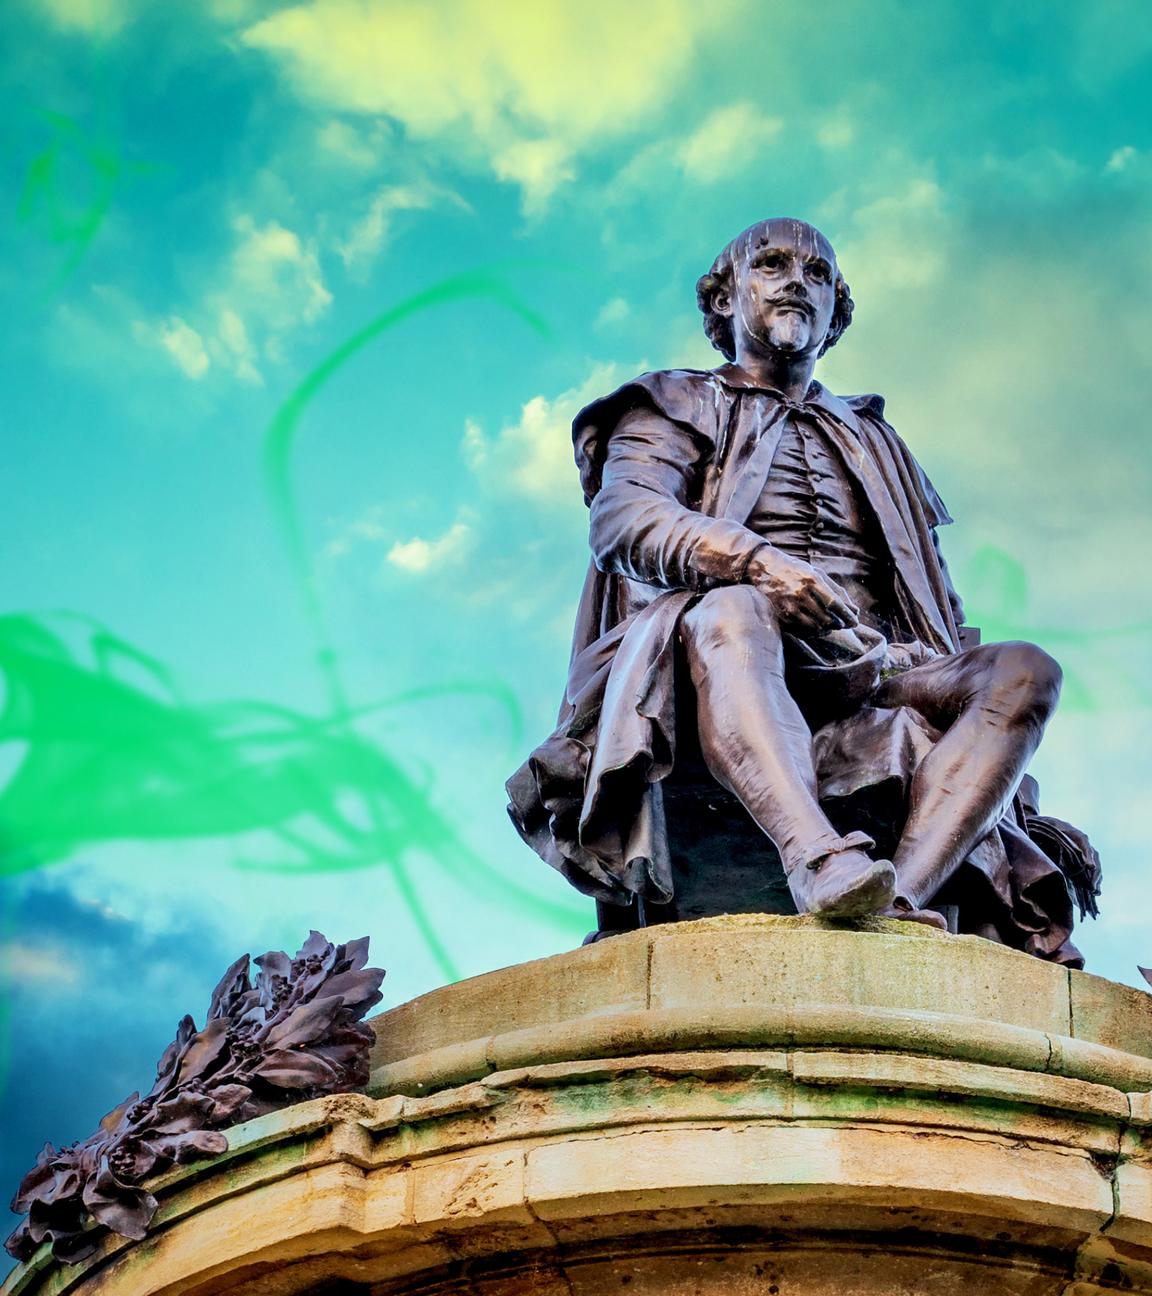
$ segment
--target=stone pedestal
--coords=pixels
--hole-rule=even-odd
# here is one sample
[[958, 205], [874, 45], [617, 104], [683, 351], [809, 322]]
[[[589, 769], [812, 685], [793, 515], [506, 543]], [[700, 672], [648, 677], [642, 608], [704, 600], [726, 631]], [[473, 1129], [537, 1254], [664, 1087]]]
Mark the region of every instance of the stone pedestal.
[[452, 1293], [486, 1296], [644, 1296], [1011, 1293], [1015, 1296], [1077, 1296], [1116, 1291], [1152, 1293], [1152, 996], [972, 939], [884, 921], [835, 926], [807, 918], [735, 917], [651, 929], [441, 989], [379, 1016], [372, 1095], [319, 1100], [231, 1131], [232, 1150], [217, 1161], [176, 1171], [157, 1189], [163, 1205], [153, 1236], [140, 1245], [117, 1240], [73, 1270], [39, 1257], [5, 1283], [4, 1296], [159, 1296]]

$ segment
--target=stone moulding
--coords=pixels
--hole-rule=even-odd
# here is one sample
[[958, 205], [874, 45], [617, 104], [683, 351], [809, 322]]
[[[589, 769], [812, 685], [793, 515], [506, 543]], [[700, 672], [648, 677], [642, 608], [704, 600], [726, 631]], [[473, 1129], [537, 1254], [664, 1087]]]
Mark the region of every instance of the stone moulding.
[[851, 1008], [817, 1002], [804, 1008], [773, 1011], [741, 1006], [718, 1009], [671, 1009], [615, 1014], [576, 1023], [560, 1023], [448, 1045], [375, 1069], [370, 1090], [419, 1094], [481, 1078], [493, 1072], [580, 1054], [611, 1058], [642, 1050], [725, 1049], [752, 1046], [795, 1048], [822, 1046], [851, 1050], [873, 1047], [1041, 1072], [1120, 1089], [1152, 1087], [1152, 1060], [1081, 1040], [949, 1014], [918, 1013], [914, 1018], [893, 1010]]
[[[151, 1186], [160, 1203], [153, 1234], [142, 1244], [113, 1239], [84, 1265], [62, 1267], [43, 1252], [8, 1279], [3, 1296], [179, 1296], [421, 1292], [533, 1293], [672, 1292], [858, 1293], [987, 1291], [1078, 1296], [1121, 1290], [1152, 1292], [1152, 997], [991, 947], [975, 970], [956, 956], [970, 945], [873, 926], [866, 931], [827, 928], [802, 920], [749, 920], [646, 931], [446, 988], [377, 1017], [377, 1054], [370, 1094], [318, 1099], [230, 1130], [228, 1154], [213, 1163], [178, 1168]], [[806, 963], [807, 981], [780, 1003], [788, 964]], [[867, 972], [869, 957], [905, 966], [900, 980]], [[802, 1001], [804, 992], [853, 1002]]]

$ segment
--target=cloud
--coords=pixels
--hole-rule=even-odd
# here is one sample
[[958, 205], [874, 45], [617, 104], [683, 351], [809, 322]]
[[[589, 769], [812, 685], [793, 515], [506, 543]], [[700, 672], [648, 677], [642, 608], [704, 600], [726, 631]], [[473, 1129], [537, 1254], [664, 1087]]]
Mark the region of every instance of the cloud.
[[263, 383], [262, 363], [281, 358], [285, 338], [303, 324], [313, 323], [327, 311], [333, 299], [324, 279], [316, 247], [275, 220], [261, 223], [242, 213], [232, 223], [234, 241], [226, 259], [199, 302], [155, 323], [137, 319], [132, 328], [137, 339], [162, 349], [188, 379], [201, 380], [214, 368], [253, 385]]
[[368, 508], [360, 517], [339, 525], [335, 533], [324, 546], [324, 554], [330, 558], [341, 558], [364, 543], [377, 544], [385, 542], [394, 535], [394, 529], [387, 524], [392, 511], [382, 503]]
[[1140, 155], [1135, 147], [1128, 145], [1115, 150], [1108, 159], [1104, 169], [1109, 172], [1119, 172], [1125, 170]]
[[531, 6], [476, 0], [427, 0], [383, 5], [363, 0], [313, 0], [278, 11], [242, 31], [241, 43], [274, 59], [301, 94], [328, 110], [385, 116], [401, 124], [410, 137], [436, 142], [456, 156], [465, 155], [523, 187], [526, 207], [536, 210], [573, 173], [575, 156], [646, 124], [675, 96], [703, 39], [736, 4], [725, 0], [703, 8], [687, 0], [634, 0], [625, 23], [613, 0], [587, 0], [581, 5], [547, 3]]
[[384, 246], [390, 234], [394, 215], [402, 211], [428, 210], [445, 201], [465, 210], [470, 210], [467, 203], [458, 195], [445, 188], [424, 181], [413, 184], [387, 186], [378, 190], [372, 198], [364, 215], [352, 225], [346, 237], [336, 242], [336, 249], [348, 270], [361, 271], [374, 260]]
[[[854, 324], [826, 361], [821, 374], [835, 391], [882, 391], [890, 417], [917, 453], [959, 521], [943, 538], [954, 562], [981, 545], [998, 546], [1020, 562], [1032, 578], [1038, 627], [1117, 626], [1152, 615], [1124, 555], [1143, 552], [1148, 544], [1146, 503], [1152, 480], [1141, 437], [1146, 418], [1139, 386], [1102, 376], [1140, 373], [1152, 318], [1149, 299], [1132, 293], [1128, 279], [1102, 274], [1092, 261], [1069, 261], [1067, 249], [1086, 227], [1116, 265], [1147, 264], [1145, 213], [1120, 194], [1100, 191], [1098, 178], [1058, 157], [1036, 155], [1015, 166], [1010, 156], [984, 160], [965, 185], [944, 190], [922, 172], [900, 180], [877, 171], [866, 190], [840, 194], [830, 231], [857, 304]], [[1021, 177], [1017, 189], [1005, 189], [1006, 177]]]
[[467, 523], [458, 520], [443, 535], [430, 540], [418, 537], [393, 543], [386, 556], [386, 561], [401, 570], [414, 575], [420, 575], [433, 570], [438, 572], [459, 566], [470, 548], [471, 529]]
[[631, 309], [629, 302], [625, 298], [618, 296], [609, 300], [598, 313], [595, 320], [595, 327], [600, 328], [620, 322], [629, 316]]
[[688, 136], [675, 150], [675, 159], [686, 176], [698, 182], [709, 183], [726, 179], [779, 134], [783, 124], [781, 118], [764, 116], [751, 102], [738, 102], [713, 111], [694, 133]]
[[134, 0], [36, 0], [39, 6], [60, 28], [84, 33], [90, 36], [110, 35], [115, 33], [127, 22], [138, 5]]
[[233, 224], [239, 238], [231, 256], [230, 288], [251, 312], [283, 327], [300, 317], [310, 323], [326, 310], [333, 299], [324, 282], [315, 248], [302, 242], [298, 235], [273, 220], [259, 225], [248, 215], [240, 215]]
[[540, 216], [546, 209], [549, 201], [559, 186], [575, 177], [570, 146], [557, 139], [519, 140], [493, 159], [493, 169], [498, 179], [519, 184], [522, 190], [522, 208], [526, 216]]
[[65, 988], [72, 986], [79, 980], [80, 970], [77, 964], [58, 947], [48, 944], [23, 941], [10, 941], [0, 945], [0, 965], [5, 979], [15, 987], [26, 987], [32, 983], [42, 990], [54, 986]]
[[516, 494], [543, 503], [578, 503], [582, 497], [572, 451], [571, 423], [577, 412], [589, 402], [604, 395], [639, 370], [626, 371], [621, 365], [597, 364], [583, 383], [552, 398], [538, 394], [522, 406], [519, 421], [503, 428], [495, 437], [489, 437], [475, 420], [467, 421], [462, 451], [470, 468], [487, 488], [498, 493]]
[[609, 197], [631, 201], [638, 198], [647, 199], [653, 191], [667, 189], [670, 175], [697, 185], [711, 185], [747, 171], [749, 166], [779, 134], [783, 126], [783, 119], [764, 115], [751, 101], [738, 101], [714, 110], [688, 135], [667, 135], [646, 145], [620, 170], [609, 186]]
[[842, 112], [826, 119], [816, 130], [816, 139], [821, 148], [833, 152], [843, 151], [856, 143], [858, 133], [854, 121]]
[[902, 180], [894, 191], [856, 206], [848, 236], [838, 241], [837, 254], [857, 300], [891, 299], [893, 292], [922, 288], [941, 279], [947, 267], [947, 249], [954, 219], [945, 192], [935, 180], [921, 175]]
[[387, 546], [382, 565], [385, 572], [390, 566], [410, 575], [460, 568], [476, 546], [474, 519], [469, 510], [461, 510], [453, 524], [440, 535], [428, 537], [418, 535], [399, 539], [394, 506], [377, 503], [352, 520], [340, 523], [323, 548], [324, 557], [336, 561], [364, 548], [377, 551]]
[[180, 370], [189, 378], [195, 380], [202, 378], [209, 370], [211, 363], [202, 335], [179, 316], [173, 316], [153, 328], [139, 321], [134, 327], [134, 333], [141, 340], [152, 340], [167, 352]]
[[224, 307], [219, 311], [217, 333], [218, 344], [240, 380], [256, 384], [262, 383], [263, 379], [256, 365], [256, 351], [243, 320], [232, 308]]
[[335, 118], [318, 126], [314, 140], [320, 152], [355, 170], [369, 171], [380, 167], [386, 147], [392, 140], [393, 134], [385, 122], [379, 120], [353, 123]]

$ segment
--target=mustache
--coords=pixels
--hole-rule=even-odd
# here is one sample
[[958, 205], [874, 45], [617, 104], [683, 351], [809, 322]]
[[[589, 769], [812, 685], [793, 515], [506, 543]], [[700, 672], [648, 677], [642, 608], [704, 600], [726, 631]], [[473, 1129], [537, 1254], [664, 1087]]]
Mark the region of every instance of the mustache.
[[774, 306], [786, 306], [798, 308], [810, 317], [814, 318], [814, 308], [810, 299], [804, 295], [789, 293], [783, 293], [769, 299], [770, 304]]

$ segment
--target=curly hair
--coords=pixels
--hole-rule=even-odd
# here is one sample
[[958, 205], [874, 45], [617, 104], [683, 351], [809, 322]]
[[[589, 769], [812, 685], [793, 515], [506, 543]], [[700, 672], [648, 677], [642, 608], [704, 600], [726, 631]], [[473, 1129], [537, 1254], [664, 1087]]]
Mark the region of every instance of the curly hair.
[[[754, 233], [773, 222], [763, 221], [740, 234], [727, 245], [716, 258], [708, 272], [699, 278], [696, 287], [697, 304], [704, 317], [703, 326], [709, 340], [730, 362], [736, 359], [735, 340], [731, 317], [722, 314], [714, 308], [715, 295], [721, 291], [732, 294], [733, 286], [735, 253], [739, 244], [749, 242]], [[847, 282], [838, 270], [835, 285], [835, 304], [827, 335], [818, 354], [823, 355], [837, 342], [852, 321], [854, 305]]]

